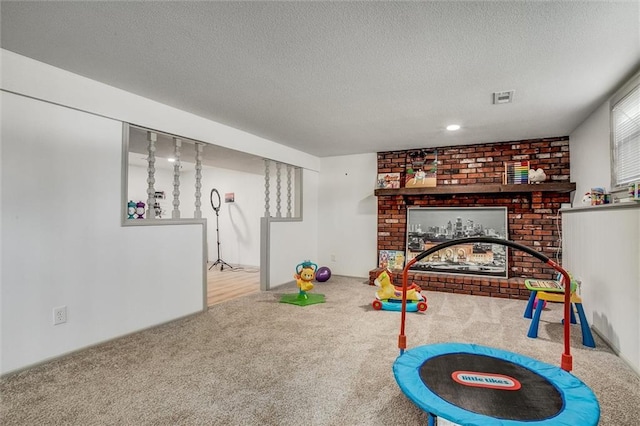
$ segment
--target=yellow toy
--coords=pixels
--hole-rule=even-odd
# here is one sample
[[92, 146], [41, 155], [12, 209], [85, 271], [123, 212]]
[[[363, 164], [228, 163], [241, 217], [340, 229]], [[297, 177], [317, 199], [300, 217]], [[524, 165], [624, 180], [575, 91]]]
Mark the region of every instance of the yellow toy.
[[321, 294], [310, 294], [306, 293], [314, 288], [314, 281], [318, 268], [317, 264], [313, 263], [310, 261], [306, 260], [296, 266], [296, 272], [293, 276], [299, 289], [298, 294], [286, 294], [282, 296], [280, 302], [293, 304], [303, 306], [325, 302], [325, 296]]
[[[376, 286], [380, 287], [380, 290], [376, 291], [376, 298], [372, 304], [373, 308], [377, 310], [387, 310], [400, 311], [402, 306], [402, 298], [403, 292], [402, 287], [397, 287], [393, 285], [389, 271], [385, 269], [378, 276], [374, 282]], [[427, 300], [421, 293], [421, 288], [417, 284], [413, 283], [408, 287], [406, 297], [407, 305], [406, 310], [411, 312], [420, 311], [425, 311], [427, 308]]]
[[[381, 288], [376, 293], [376, 298], [379, 300], [387, 300], [391, 299], [402, 300], [402, 288], [394, 286], [392, 283], [391, 278], [387, 270], [384, 270], [374, 281], [375, 285]], [[421, 293], [421, 289], [417, 284], [413, 283], [407, 290], [407, 300], [416, 301], [423, 301], [424, 299]]]
[[313, 289], [314, 285], [312, 282], [315, 277], [315, 270], [312, 265], [316, 264], [307, 264], [303, 263], [301, 268], [298, 273], [294, 274], [294, 277], [299, 288], [301, 292], [307, 292]]

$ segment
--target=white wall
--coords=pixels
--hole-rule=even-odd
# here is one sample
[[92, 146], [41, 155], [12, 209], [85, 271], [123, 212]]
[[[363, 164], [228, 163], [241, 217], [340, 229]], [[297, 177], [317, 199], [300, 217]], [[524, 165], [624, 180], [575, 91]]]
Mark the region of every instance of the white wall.
[[640, 252], [638, 244], [640, 240], [639, 212], [640, 207], [622, 208], [615, 206], [580, 207], [582, 196], [593, 187], [604, 187], [611, 190], [611, 166], [609, 101], [606, 101], [570, 134], [571, 180], [576, 182], [576, 191], [573, 201], [574, 210], [563, 212], [563, 266], [583, 281], [582, 291], [585, 311], [592, 327], [640, 374], [640, 286], [640, 262]]
[[375, 184], [377, 175], [377, 153], [323, 158], [321, 164], [318, 211], [319, 234], [318, 239], [318, 264], [328, 266], [333, 274], [360, 277], [368, 277], [368, 271], [377, 267], [377, 199], [374, 195]]
[[[304, 169], [303, 183], [304, 195], [303, 222], [271, 222], [271, 233], [270, 256], [271, 260], [270, 285], [273, 288], [292, 281], [296, 265], [305, 260], [310, 260], [321, 266], [328, 266], [334, 275], [368, 277], [368, 272], [377, 266], [377, 200], [374, 194], [375, 182], [377, 174], [377, 154], [356, 155], [322, 158], [320, 174]], [[335, 255], [336, 262], [331, 261], [331, 255]]]
[[[121, 227], [121, 169], [122, 123], [90, 114], [12, 94], [2, 93], [2, 289], [1, 372], [6, 373], [84, 347], [202, 310], [203, 304], [203, 225]], [[62, 305], [68, 307], [68, 322], [53, 326], [53, 308]]]
[[[226, 262], [234, 266], [238, 265], [258, 267], [260, 263], [260, 219], [264, 213], [264, 177], [260, 175], [219, 168], [206, 167], [202, 168], [202, 216], [208, 220], [207, 238], [208, 242], [208, 259], [212, 262], [218, 259], [216, 232], [216, 216], [210, 201], [210, 193], [213, 188], [217, 189], [221, 198], [221, 207], [219, 212], [220, 250], [220, 257]], [[183, 173], [181, 179], [181, 186], [191, 192], [195, 185], [195, 173]], [[229, 192], [235, 193], [235, 202], [225, 204], [224, 195]], [[181, 210], [183, 201], [186, 205], [193, 206], [196, 196], [192, 196], [184, 201], [181, 196]], [[188, 214], [193, 215], [191, 207]]]
[[293, 276], [296, 271], [296, 266], [304, 260], [310, 260], [320, 266], [318, 262], [318, 196], [319, 176], [317, 172], [303, 169], [303, 221], [271, 221], [269, 252], [270, 261], [269, 280], [270, 289], [293, 281]]
[[640, 283], [640, 205], [625, 207], [614, 205], [594, 208], [574, 209], [564, 212], [562, 221], [564, 237], [563, 252], [563, 266], [582, 281], [581, 290], [585, 312], [588, 320], [595, 331], [600, 335], [640, 374]]
[[570, 180], [576, 183], [576, 190], [572, 206], [582, 206], [581, 201], [584, 194], [590, 191], [592, 187], [603, 187], [610, 190], [611, 181], [610, 146], [609, 102], [606, 102], [593, 112], [589, 118], [570, 134]]

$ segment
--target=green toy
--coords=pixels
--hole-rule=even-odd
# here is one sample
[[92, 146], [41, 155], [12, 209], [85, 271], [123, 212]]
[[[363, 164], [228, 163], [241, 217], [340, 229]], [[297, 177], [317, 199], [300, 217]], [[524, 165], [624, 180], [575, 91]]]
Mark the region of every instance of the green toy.
[[281, 297], [280, 302], [304, 306], [325, 302], [325, 296], [322, 294], [309, 294], [308, 292], [313, 289], [314, 285], [313, 282], [318, 266], [310, 261], [306, 260], [296, 266], [296, 274], [294, 274], [299, 291], [297, 294], [286, 294]]

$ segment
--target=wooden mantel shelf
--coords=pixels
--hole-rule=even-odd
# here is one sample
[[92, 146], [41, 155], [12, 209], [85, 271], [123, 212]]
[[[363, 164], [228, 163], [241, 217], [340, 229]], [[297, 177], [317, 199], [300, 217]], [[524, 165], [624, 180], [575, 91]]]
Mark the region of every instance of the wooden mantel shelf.
[[413, 195], [441, 195], [493, 193], [520, 193], [547, 192], [566, 193], [575, 191], [577, 184], [570, 182], [564, 182], [562, 183], [519, 184], [484, 184], [462, 185], [442, 185], [434, 187], [424, 188], [375, 189], [374, 193], [376, 196]]

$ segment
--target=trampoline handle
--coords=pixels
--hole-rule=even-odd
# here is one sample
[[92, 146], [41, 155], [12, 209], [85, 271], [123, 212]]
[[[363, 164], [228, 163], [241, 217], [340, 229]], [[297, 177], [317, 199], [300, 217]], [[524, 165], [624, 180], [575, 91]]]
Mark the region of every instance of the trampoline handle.
[[561, 359], [561, 368], [566, 371], [571, 371], [572, 367], [572, 357], [570, 353], [570, 315], [571, 305], [570, 301], [571, 297], [571, 281], [568, 272], [555, 262], [543, 254], [533, 249], [515, 242], [508, 240], [490, 237], [470, 237], [447, 241], [430, 248], [420, 253], [408, 262], [403, 270], [402, 281], [402, 301], [400, 334], [398, 340], [398, 345], [401, 355], [406, 348], [406, 342], [405, 327], [409, 269], [417, 262], [432, 254], [450, 246], [468, 243], [484, 243], [495, 244], [505, 246], [522, 251], [542, 261], [561, 273], [565, 286], [565, 290], [570, 289], [564, 292], [564, 352]]

